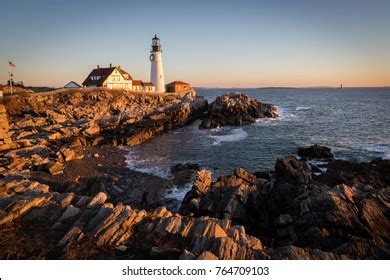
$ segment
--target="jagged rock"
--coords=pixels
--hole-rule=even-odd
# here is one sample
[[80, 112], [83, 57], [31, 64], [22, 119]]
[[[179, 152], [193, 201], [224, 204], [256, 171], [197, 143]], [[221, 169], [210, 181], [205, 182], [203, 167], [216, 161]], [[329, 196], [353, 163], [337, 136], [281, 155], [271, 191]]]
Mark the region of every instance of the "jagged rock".
[[222, 219], [224, 218], [244, 222], [251, 218], [248, 212], [249, 207], [247, 207], [257, 195], [258, 190], [255, 181], [257, 181], [256, 176], [241, 168], [237, 168], [233, 176], [220, 176], [217, 181], [211, 184], [211, 173], [207, 173], [207, 188], [203, 188], [203, 181], [201, 180], [195, 181], [192, 189], [186, 196], [182, 203], [180, 210], [183, 214], [193, 213], [195, 216], [208, 215]]
[[183, 185], [193, 180], [193, 178], [196, 172], [200, 170], [200, 166], [197, 164], [188, 164], [190, 163], [184, 164], [179, 164], [181, 163], [174, 165], [171, 167], [171, 172], [174, 177], [173, 183], [176, 185]]
[[68, 161], [76, 159], [82, 159], [84, 156], [84, 149], [81, 140], [78, 139], [74, 141], [67, 147], [64, 147], [59, 151], [65, 161]]
[[[194, 94], [187, 96], [158, 96], [151, 94], [139, 95], [121, 91], [114, 92], [103, 89], [93, 89], [89, 90], [75, 90], [51, 95], [19, 96], [5, 100], [5, 108], [2, 104], [0, 111], [0, 150], [14, 149], [20, 147], [35, 147], [41, 145], [51, 150], [49, 154], [22, 155], [5, 166], [11, 171], [35, 171], [45, 170], [52, 174], [58, 174], [61, 169], [59, 164], [47, 163], [55, 161], [61, 163], [84, 157], [83, 146], [88, 145], [108, 144], [113, 145], [136, 145], [148, 140], [158, 134], [184, 125], [202, 115], [207, 109], [208, 105], [207, 100], [198, 97]], [[159, 110], [159, 118], [148, 118], [149, 115], [155, 115]], [[8, 117], [5, 111], [6, 106], [9, 111]], [[8, 122], [12, 124], [9, 131]], [[53, 173], [49, 169], [53, 167]], [[2, 172], [4, 167], [0, 167]]]
[[81, 210], [78, 208], [72, 205], [67, 208], [58, 221], [58, 222], [62, 222], [70, 218], [72, 218], [80, 214]]
[[201, 170], [196, 173], [196, 177], [192, 188], [186, 195], [183, 200], [181, 207], [181, 212], [186, 213], [197, 212], [199, 209], [199, 202], [201, 197], [206, 194], [210, 187], [212, 182], [212, 175], [210, 171], [208, 170], [202, 169], [204, 170]]
[[310, 158], [318, 158], [329, 159], [334, 158], [333, 154], [331, 153], [331, 149], [327, 147], [316, 144], [306, 148], [304, 147], [299, 147], [298, 150], [298, 155], [303, 157]]
[[311, 182], [312, 178], [310, 165], [306, 161], [300, 160], [294, 156], [288, 156], [277, 160], [275, 166], [275, 171], [278, 177], [295, 184], [301, 184], [305, 185]]
[[35, 207], [45, 204], [50, 198], [50, 196], [44, 195], [41, 196], [33, 197], [28, 196], [16, 199], [12, 202], [6, 208], [1, 210], [0, 217], [0, 225], [4, 224], [5, 223], [10, 222], [18, 218]]
[[103, 192], [99, 192], [88, 204], [87, 207], [90, 208], [95, 208], [100, 206], [104, 204], [108, 197], [106, 196], [108, 195]]
[[236, 176], [243, 179], [249, 183], [254, 184], [256, 179], [256, 175], [253, 174], [249, 172], [242, 168], [235, 168], [234, 173]]
[[64, 165], [62, 163], [58, 162], [51, 162], [46, 165], [46, 170], [52, 175], [56, 175], [62, 173], [63, 173]]
[[0, 151], [8, 149], [12, 147], [12, 143], [11, 136], [9, 132], [9, 124], [6, 109], [4, 105], [2, 104], [0, 104]]
[[340, 160], [336, 160], [332, 162], [328, 163], [326, 172], [322, 175], [321, 174], [320, 180], [332, 186], [339, 184], [344, 184], [351, 185], [355, 184], [370, 185], [376, 188], [388, 187], [390, 184], [390, 160], [377, 159], [367, 163], [357, 163], [348, 161]]
[[231, 93], [226, 95], [218, 96], [215, 101], [210, 104], [207, 118], [202, 121], [201, 128], [207, 128], [207, 129], [230, 125], [231, 126], [238, 126], [247, 125], [255, 122], [259, 118], [275, 118], [278, 116], [276, 107], [272, 105], [259, 102], [244, 94], [238, 93]]

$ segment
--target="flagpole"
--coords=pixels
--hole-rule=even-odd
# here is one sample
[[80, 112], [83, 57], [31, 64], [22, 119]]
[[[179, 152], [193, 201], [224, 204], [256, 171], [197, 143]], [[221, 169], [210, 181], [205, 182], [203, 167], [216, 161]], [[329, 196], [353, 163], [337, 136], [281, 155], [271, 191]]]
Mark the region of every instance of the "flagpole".
[[11, 67], [9, 63], [8, 62], [9, 74], [10, 87], [10, 91], [11, 95], [13, 95], [13, 91], [12, 78]]

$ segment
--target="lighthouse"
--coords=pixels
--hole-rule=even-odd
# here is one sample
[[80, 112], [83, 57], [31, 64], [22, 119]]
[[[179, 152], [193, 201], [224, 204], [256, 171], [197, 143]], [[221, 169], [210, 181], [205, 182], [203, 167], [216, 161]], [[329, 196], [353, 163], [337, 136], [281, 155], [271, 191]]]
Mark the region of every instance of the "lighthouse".
[[162, 51], [160, 41], [156, 34], [152, 40], [151, 53], [149, 58], [151, 62], [151, 73], [150, 80], [155, 86], [155, 92], [165, 92], [165, 86], [163, 69], [162, 62]]

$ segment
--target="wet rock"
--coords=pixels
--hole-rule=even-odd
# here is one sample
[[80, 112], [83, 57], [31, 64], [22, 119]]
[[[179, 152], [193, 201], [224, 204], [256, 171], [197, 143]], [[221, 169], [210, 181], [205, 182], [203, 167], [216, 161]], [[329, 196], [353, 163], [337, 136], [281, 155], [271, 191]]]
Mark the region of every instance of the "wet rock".
[[259, 118], [277, 118], [277, 108], [272, 105], [259, 102], [244, 94], [238, 93], [231, 93], [226, 95], [218, 96], [215, 101], [210, 104], [207, 118], [202, 121], [201, 128], [209, 129], [224, 126], [241, 126], [254, 123]]
[[184, 213], [191, 213], [199, 211], [199, 204], [200, 198], [206, 194], [210, 187], [212, 182], [212, 173], [208, 170], [203, 169], [197, 172], [195, 180], [192, 189], [188, 192], [184, 198], [181, 206], [180, 211]]
[[254, 184], [256, 179], [256, 175], [253, 174], [249, 172], [242, 168], [235, 168], [234, 173], [236, 176], [243, 179], [249, 183]]
[[287, 156], [276, 161], [275, 168], [276, 175], [280, 178], [288, 182], [296, 184], [302, 184], [304, 185], [309, 183], [312, 181], [311, 168], [309, 164], [305, 161], [301, 160], [294, 156]]
[[186, 163], [188, 164], [177, 164], [171, 167], [171, 172], [174, 177], [173, 182], [176, 185], [183, 185], [193, 180], [194, 174], [195, 176], [196, 171], [200, 170], [200, 166], [197, 164], [192, 164]]
[[335, 158], [331, 152], [331, 149], [327, 147], [316, 144], [306, 148], [304, 147], [299, 147], [298, 150], [298, 155], [302, 157], [309, 158], [329, 159]]
[[388, 187], [390, 184], [390, 160], [377, 159], [370, 162], [364, 163], [357, 163], [348, 161], [340, 160], [336, 160], [332, 162], [328, 163], [326, 172], [320, 176], [320, 180], [325, 183], [331, 186], [339, 184], [344, 184], [351, 185], [355, 184], [370, 185], [376, 188]]

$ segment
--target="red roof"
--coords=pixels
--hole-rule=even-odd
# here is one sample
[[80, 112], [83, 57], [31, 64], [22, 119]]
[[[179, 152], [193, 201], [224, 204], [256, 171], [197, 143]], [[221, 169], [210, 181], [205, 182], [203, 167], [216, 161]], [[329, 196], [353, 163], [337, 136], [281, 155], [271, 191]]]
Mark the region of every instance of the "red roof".
[[[107, 77], [110, 76], [115, 69], [119, 71], [125, 80], [133, 80], [129, 73], [128, 73], [122, 69], [117, 67], [109, 67], [107, 68], [99, 68], [93, 69], [83, 83], [84, 86], [94, 86], [98, 87], [102, 86]], [[100, 78], [96, 80], [92, 80], [91, 77], [98, 77]]]
[[167, 86], [174, 85], [189, 85], [187, 86], [191, 85], [187, 83], [182, 81], [174, 81], [168, 84], [167, 85]]
[[132, 84], [134, 85], [132, 86], [142, 86], [143, 84], [142, 80], [133, 80]]
[[144, 82], [141, 80], [134, 80], [132, 81], [133, 85], [134, 86], [154, 86], [154, 84], [150, 82]]
[[3, 85], [0, 84], [0, 89], [2, 92], [3, 88]]

